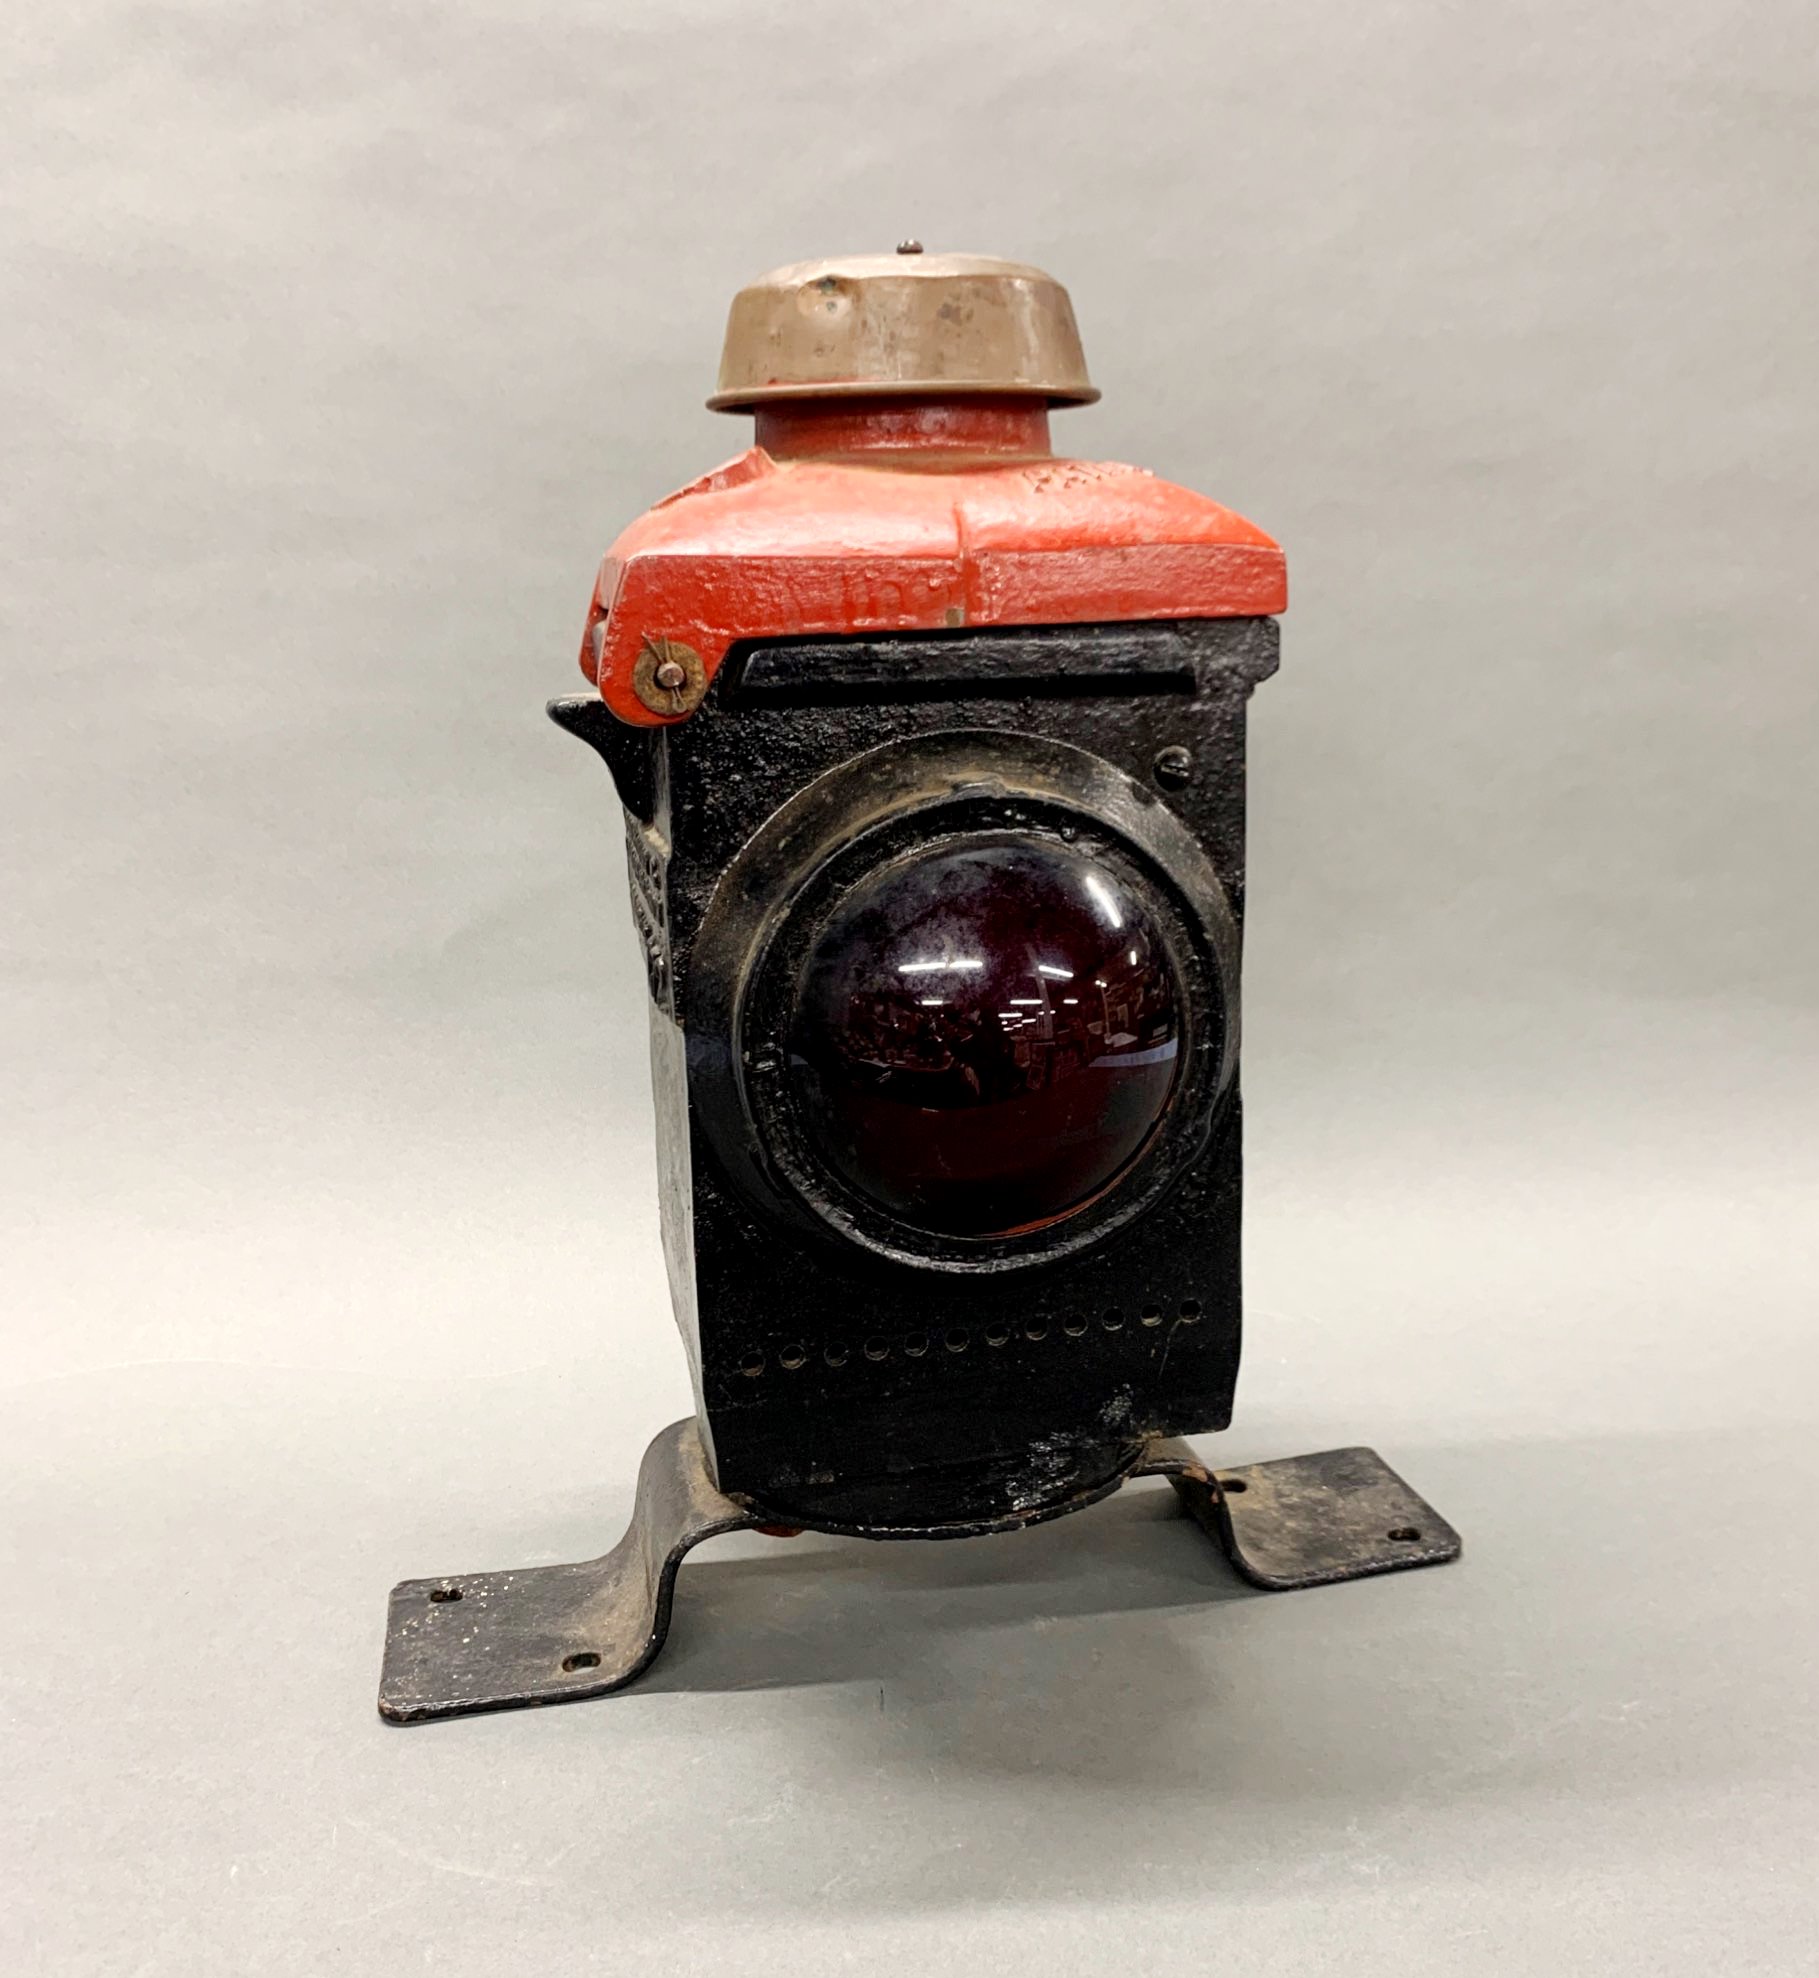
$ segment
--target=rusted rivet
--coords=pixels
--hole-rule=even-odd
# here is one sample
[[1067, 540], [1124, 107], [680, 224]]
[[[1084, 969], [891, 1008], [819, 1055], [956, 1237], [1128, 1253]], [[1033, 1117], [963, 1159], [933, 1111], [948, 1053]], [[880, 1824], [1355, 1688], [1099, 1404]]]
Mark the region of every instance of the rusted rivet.
[[699, 653], [685, 643], [664, 634], [646, 633], [632, 666], [632, 689], [641, 703], [655, 713], [673, 717], [690, 713], [703, 697], [707, 683], [705, 669]]

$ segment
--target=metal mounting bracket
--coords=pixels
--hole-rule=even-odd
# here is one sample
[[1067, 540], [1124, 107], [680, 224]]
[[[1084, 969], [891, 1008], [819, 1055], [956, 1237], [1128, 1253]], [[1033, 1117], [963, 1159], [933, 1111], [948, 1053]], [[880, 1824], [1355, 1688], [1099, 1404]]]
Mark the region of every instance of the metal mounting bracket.
[[1182, 1440], [1160, 1439], [1150, 1445], [1134, 1474], [1167, 1476], [1189, 1513], [1222, 1547], [1240, 1577], [1262, 1591], [1288, 1591], [1452, 1561], [1461, 1555], [1460, 1536], [1370, 1448], [1352, 1447], [1233, 1468], [1211, 1468]]
[[[686, 1552], [709, 1537], [761, 1526], [761, 1515], [721, 1493], [711, 1481], [697, 1425], [692, 1418], [669, 1426], [653, 1440], [641, 1464], [630, 1527], [616, 1548], [594, 1561], [405, 1581], [392, 1591], [379, 1699], [380, 1715], [400, 1725], [493, 1710], [580, 1700], [613, 1692], [634, 1680], [657, 1657], [668, 1631], [676, 1575]], [[1264, 1590], [1290, 1590], [1449, 1561], [1460, 1556], [1460, 1537], [1370, 1449], [1352, 1448], [1228, 1469], [1210, 1467], [1183, 1441], [1161, 1438], [1148, 1446], [1131, 1474], [1167, 1476], [1189, 1512], [1222, 1547], [1243, 1579]]]

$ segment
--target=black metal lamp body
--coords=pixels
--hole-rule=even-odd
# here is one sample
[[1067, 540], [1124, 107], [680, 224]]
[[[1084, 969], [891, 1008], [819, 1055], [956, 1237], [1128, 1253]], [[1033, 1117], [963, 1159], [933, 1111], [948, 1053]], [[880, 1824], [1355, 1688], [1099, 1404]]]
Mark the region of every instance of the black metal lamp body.
[[665, 1250], [716, 1482], [781, 1523], [829, 1528], [986, 1528], [1054, 1514], [1115, 1484], [1153, 1438], [1227, 1426], [1240, 1342], [1240, 1126], [1237, 1051], [1245, 700], [1276, 663], [1272, 620], [1228, 620], [764, 645], [734, 656], [687, 724], [627, 741], [581, 700], [557, 706], [620, 763], [636, 918], [647, 949]]

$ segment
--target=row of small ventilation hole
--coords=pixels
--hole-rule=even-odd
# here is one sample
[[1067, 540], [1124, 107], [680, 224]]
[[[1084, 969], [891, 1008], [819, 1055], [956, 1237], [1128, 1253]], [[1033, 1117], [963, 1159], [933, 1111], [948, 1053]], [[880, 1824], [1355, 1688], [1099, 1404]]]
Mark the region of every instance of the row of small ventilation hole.
[[[930, 1334], [914, 1332], [897, 1343], [880, 1336], [866, 1340], [860, 1351], [866, 1359], [876, 1362], [886, 1361], [899, 1346], [906, 1356], [917, 1359], [927, 1354], [935, 1342]], [[777, 1354], [778, 1365], [787, 1371], [800, 1370], [811, 1356], [800, 1342], [784, 1346]], [[942, 1334], [939, 1343], [948, 1352], [957, 1355], [967, 1350], [972, 1338], [964, 1328], [953, 1328]], [[989, 1347], [1001, 1348], [1011, 1341], [1015, 1328], [994, 1322], [982, 1329], [981, 1337]], [[768, 1360], [762, 1351], [753, 1351], [743, 1357], [739, 1370], [750, 1379], [765, 1373]], [[851, 1354], [845, 1342], [835, 1341], [825, 1346], [822, 1356], [830, 1368], [845, 1366]], [[1092, 1323], [1082, 1314], [1070, 1314], [1061, 1323], [1061, 1332], [1076, 1339], [1089, 1331]], [[1044, 1340], [1050, 1328], [1047, 1319], [1034, 1318], [1022, 1328], [1023, 1336], [1033, 1342]], [[1138, 1317], [1141, 1327], [1160, 1328], [1166, 1316], [1161, 1306], [1145, 1306]], [[1124, 1325], [1124, 1313], [1110, 1308], [1100, 1315], [1099, 1326], [1108, 1333], [1119, 1331]], [[1194, 1323], [1202, 1316], [1199, 1302], [1191, 1300], [1182, 1302], [1177, 1314], [1180, 1323]]]

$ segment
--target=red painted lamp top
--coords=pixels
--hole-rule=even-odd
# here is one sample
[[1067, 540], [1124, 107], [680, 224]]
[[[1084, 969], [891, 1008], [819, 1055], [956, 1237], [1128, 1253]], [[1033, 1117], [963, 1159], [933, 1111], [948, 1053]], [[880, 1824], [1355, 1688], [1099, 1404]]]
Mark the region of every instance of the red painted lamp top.
[[[754, 446], [661, 502], [621, 533], [601, 566], [581, 652], [581, 668], [619, 719], [655, 727], [687, 716], [656, 711], [633, 687], [638, 659], [683, 648], [709, 682], [735, 643], [785, 636], [882, 634], [953, 628], [1274, 615], [1286, 607], [1285, 556], [1272, 538], [1224, 506], [1135, 467], [1053, 456], [1047, 431], [1051, 386], [876, 385], [817, 381], [798, 387], [765, 386], [746, 393], [758, 421]], [[801, 288], [813, 305], [843, 306], [848, 292], [822, 274]], [[924, 339], [947, 336], [937, 315]]]

